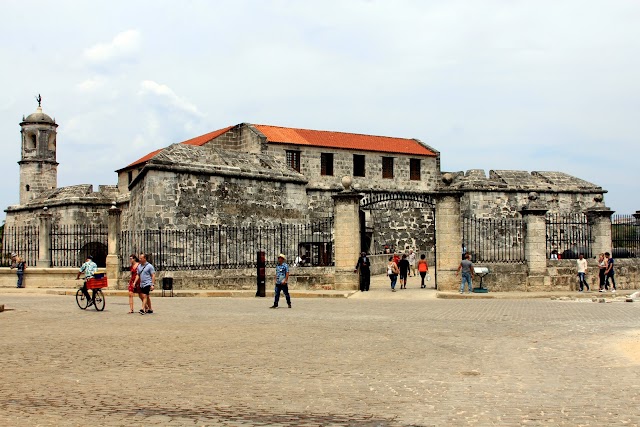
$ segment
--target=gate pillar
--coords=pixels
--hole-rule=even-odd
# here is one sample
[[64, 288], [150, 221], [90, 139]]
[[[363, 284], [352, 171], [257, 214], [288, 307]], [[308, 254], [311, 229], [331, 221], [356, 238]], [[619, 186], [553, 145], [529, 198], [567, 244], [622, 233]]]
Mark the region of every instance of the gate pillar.
[[456, 277], [456, 271], [461, 261], [462, 247], [461, 215], [460, 206], [461, 193], [455, 192], [442, 192], [438, 194], [435, 211], [436, 239], [436, 263], [437, 285], [437, 290], [455, 290], [459, 288], [459, 278]]
[[526, 226], [525, 245], [525, 256], [528, 268], [529, 283], [528, 287], [539, 287], [541, 284], [537, 278], [545, 276], [547, 272], [546, 241], [546, 221], [545, 216], [548, 210], [540, 200], [539, 202], [537, 193], [533, 192], [528, 195], [529, 201], [520, 211]]
[[359, 207], [359, 203], [363, 196], [354, 192], [351, 188], [352, 181], [350, 177], [346, 176], [342, 178], [343, 191], [332, 196], [334, 203], [335, 280], [335, 289], [342, 290], [357, 290], [359, 287], [359, 278], [357, 274], [354, 274], [353, 270], [360, 253], [361, 233]]
[[585, 213], [587, 217], [588, 223], [591, 228], [592, 246], [592, 256], [597, 257], [598, 253], [611, 252], [612, 250], [612, 228], [611, 215], [615, 212], [604, 206], [597, 206], [587, 209]]
[[113, 285], [115, 289], [119, 288], [119, 279], [121, 268], [121, 264], [119, 256], [118, 256], [121, 225], [120, 219], [121, 209], [116, 208], [115, 204], [108, 210], [108, 250], [106, 260], [106, 273], [109, 280]]
[[52, 263], [51, 258], [51, 238], [52, 214], [48, 213], [48, 208], [44, 206], [43, 212], [38, 215], [39, 225], [38, 258], [36, 262], [36, 267], [41, 268], [50, 268]]

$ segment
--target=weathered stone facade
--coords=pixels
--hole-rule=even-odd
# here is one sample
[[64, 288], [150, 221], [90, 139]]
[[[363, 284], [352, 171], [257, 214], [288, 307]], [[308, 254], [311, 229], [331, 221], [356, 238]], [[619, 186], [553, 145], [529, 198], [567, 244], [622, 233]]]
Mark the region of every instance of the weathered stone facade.
[[594, 206], [603, 206], [603, 194], [607, 192], [598, 186], [561, 172], [538, 172], [495, 170], [490, 170], [488, 178], [483, 170], [476, 169], [465, 172], [450, 173], [451, 181], [445, 188], [463, 192], [461, 203], [461, 213], [465, 216], [474, 216], [488, 218], [514, 218], [520, 216], [519, 211], [528, 201], [529, 192], [537, 192], [540, 201], [550, 213], [572, 213], [583, 212]]
[[[329, 218], [336, 218], [333, 234], [336, 252], [332, 283], [337, 288], [351, 288], [354, 276], [352, 272], [363, 235], [370, 253], [381, 253], [386, 245], [400, 252], [410, 249], [426, 254], [430, 265], [436, 265], [439, 289], [456, 289], [459, 283], [454, 273], [460, 259], [461, 217], [500, 218], [522, 218], [533, 194], [541, 212], [574, 213], [586, 211], [595, 231], [597, 248], [605, 248], [611, 235], [607, 230], [608, 218], [601, 187], [560, 172], [493, 171], [471, 170], [467, 172], [441, 173], [439, 152], [417, 140], [277, 127], [244, 123], [215, 131], [151, 153], [119, 170], [117, 186], [101, 186], [96, 193], [89, 184], [56, 189], [56, 123], [39, 110], [22, 121], [21, 193], [20, 204], [7, 209], [7, 225], [38, 225], [46, 217], [51, 227], [62, 225], [110, 225], [110, 271], [118, 271], [117, 240], [120, 230], [190, 230], [212, 226], [246, 227], [285, 224], [304, 224]], [[539, 215], [534, 219], [528, 218], [527, 263], [513, 269], [512, 277], [521, 277], [520, 267], [525, 269], [528, 288], [548, 287], [550, 281], [544, 256], [544, 218]], [[357, 200], [377, 195], [402, 196], [379, 198], [380, 204], [359, 205]], [[352, 191], [346, 197], [341, 183], [344, 176], [350, 177]], [[182, 246], [167, 248], [168, 253], [178, 256]], [[324, 251], [331, 252], [331, 243], [325, 243]], [[318, 241], [306, 241], [312, 246]]]

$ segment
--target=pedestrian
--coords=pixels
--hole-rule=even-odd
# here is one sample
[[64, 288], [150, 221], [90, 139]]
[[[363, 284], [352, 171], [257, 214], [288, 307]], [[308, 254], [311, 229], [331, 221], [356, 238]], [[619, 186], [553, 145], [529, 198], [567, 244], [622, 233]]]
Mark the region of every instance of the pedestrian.
[[583, 288], [586, 287], [587, 293], [590, 289], [585, 277], [588, 269], [587, 261], [584, 257], [584, 254], [580, 253], [577, 262], [577, 273], [579, 280], [579, 292], [583, 292]]
[[468, 293], [472, 293], [472, 279], [474, 275], [473, 263], [470, 261], [471, 255], [466, 252], [464, 261], [462, 260], [457, 270], [456, 275], [457, 277], [462, 271], [462, 276], [460, 288], [460, 294], [464, 293], [465, 282], [467, 282], [469, 291]]
[[280, 291], [284, 293], [288, 307], [292, 308], [290, 295], [288, 290], [289, 268], [288, 264], [285, 262], [286, 258], [284, 254], [279, 254], [278, 259], [278, 265], [276, 266], [275, 283], [275, 291], [274, 304], [270, 308], [274, 309], [278, 308], [278, 306], [280, 295]]
[[143, 296], [140, 291], [140, 286], [138, 281], [136, 281], [137, 275], [137, 270], [139, 263], [138, 257], [134, 254], [129, 256], [130, 264], [130, 271], [131, 275], [128, 286], [129, 298], [129, 303], [130, 309], [129, 314], [134, 313], [134, 294], [137, 294], [140, 298], [142, 302]]
[[398, 254], [394, 252], [393, 256], [393, 260], [396, 264], [397, 266], [400, 260], [400, 258]]
[[557, 260], [559, 259], [558, 255], [558, 251], [555, 249], [553, 250], [552, 251], [550, 257], [551, 260]]
[[16, 268], [16, 262], [18, 255], [15, 253], [11, 253], [10, 267], [11, 269]]
[[24, 288], [24, 273], [26, 269], [26, 261], [20, 257], [15, 254], [12, 254], [12, 260], [11, 269], [16, 268], [17, 276], [17, 288]]
[[610, 278], [612, 283], [612, 288], [611, 292], [616, 293], [616, 285], [614, 275], [614, 260], [611, 256], [609, 252], [605, 252], [605, 257], [607, 265], [605, 272], [605, 288], [608, 289], [609, 282]]
[[421, 288], [426, 288], [425, 282], [425, 278], [427, 275], [429, 270], [428, 269], [428, 264], [426, 260], [426, 255], [422, 254], [419, 261], [418, 262], [418, 271], [421, 277]]
[[403, 253], [402, 258], [398, 264], [397, 264], [399, 269], [400, 277], [400, 281], [401, 289], [406, 289], [407, 279], [408, 274], [410, 266], [409, 262], [407, 259], [407, 255]]
[[409, 250], [408, 260], [410, 267], [410, 275], [414, 277], [416, 276], [415, 267], [416, 269], [416, 255], [413, 250]]
[[151, 307], [150, 292], [154, 290], [155, 275], [156, 271], [153, 265], [147, 261], [147, 253], [140, 253], [139, 258], [139, 264], [137, 268], [137, 274], [134, 285], [139, 282], [142, 305], [142, 309], [138, 311], [141, 315], [154, 313]]
[[604, 253], [600, 253], [598, 256], [599, 278], [599, 292], [606, 292], [607, 289], [608, 291], [608, 284], [605, 283], [605, 273], [607, 266], [607, 265]]
[[[93, 259], [92, 255], [88, 255], [84, 263], [79, 270], [77, 274], [76, 281], [80, 278], [81, 273], [84, 273], [85, 277], [83, 285], [81, 289], [82, 292], [85, 297], [88, 304], [87, 307], [93, 304], [93, 299], [89, 297], [87, 286], [87, 281], [93, 278], [97, 270], [97, 266]], [[92, 289], [92, 295], [95, 295], [95, 289]]]
[[370, 265], [371, 265], [369, 257], [367, 257], [366, 252], [362, 252], [358, 260], [353, 273], [357, 273], [359, 270], [359, 287], [361, 292], [369, 291], [370, 285]]
[[387, 269], [387, 274], [390, 280], [391, 288], [392, 292], [396, 292], [395, 288], [399, 272], [399, 268], [394, 259], [394, 257], [389, 257], [389, 263]]

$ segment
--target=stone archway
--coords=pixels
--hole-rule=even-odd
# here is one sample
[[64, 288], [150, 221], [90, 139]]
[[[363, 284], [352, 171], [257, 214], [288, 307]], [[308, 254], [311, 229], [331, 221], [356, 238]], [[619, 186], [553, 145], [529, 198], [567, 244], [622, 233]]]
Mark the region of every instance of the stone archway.
[[[421, 193], [397, 192], [368, 193], [360, 200], [360, 223], [362, 240], [361, 244], [362, 250], [372, 254], [383, 254], [387, 248], [391, 252], [403, 253], [412, 248], [418, 256], [425, 253], [429, 266], [436, 267], [437, 258], [436, 243], [436, 199], [433, 194]], [[435, 282], [435, 267], [432, 274]]]

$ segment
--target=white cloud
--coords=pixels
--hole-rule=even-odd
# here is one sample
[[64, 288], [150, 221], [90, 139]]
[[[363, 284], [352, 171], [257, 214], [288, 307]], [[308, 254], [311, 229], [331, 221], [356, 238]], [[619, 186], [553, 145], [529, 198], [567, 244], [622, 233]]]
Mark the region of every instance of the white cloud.
[[141, 42], [140, 32], [137, 30], [127, 30], [116, 35], [110, 42], [97, 44], [89, 48], [84, 51], [84, 58], [91, 63], [100, 64], [130, 58], [137, 54], [140, 50]]
[[195, 105], [191, 103], [179, 96], [169, 87], [151, 80], [145, 80], [141, 82], [139, 94], [143, 96], [151, 94], [156, 96], [165, 104], [196, 116], [200, 117], [204, 116]]
[[102, 76], [97, 76], [85, 80], [80, 83], [76, 85], [76, 89], [81, 92], [93, 92], [102, 88], [103, 88], [106, 82], [106, 78]]

